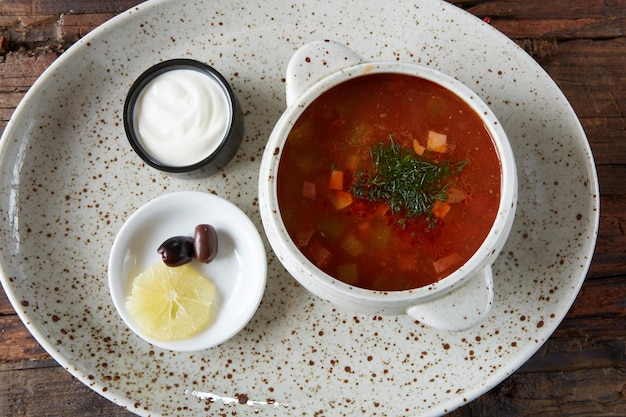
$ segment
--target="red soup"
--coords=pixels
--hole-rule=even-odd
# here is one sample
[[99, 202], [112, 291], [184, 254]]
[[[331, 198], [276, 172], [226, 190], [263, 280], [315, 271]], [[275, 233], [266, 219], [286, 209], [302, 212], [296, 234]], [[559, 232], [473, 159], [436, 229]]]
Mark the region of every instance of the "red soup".
[[319, 268], [335, 278], [354, 286], [381, 291], [405, 290], [425, 286], [444, 278], [467, 261], [483, 242], [493, 223], [499, 206], [501, 175], [500, 162], [492, 140], [479, 116], [456, 95], [430, 81], [402, 74], [370, 74], [345, 82], [329, 90], [314, 101], [299, 118], [289, 135], [282, 153], [278, 171], [277, 190], [281, 216], [291, 238], [304, 255]]

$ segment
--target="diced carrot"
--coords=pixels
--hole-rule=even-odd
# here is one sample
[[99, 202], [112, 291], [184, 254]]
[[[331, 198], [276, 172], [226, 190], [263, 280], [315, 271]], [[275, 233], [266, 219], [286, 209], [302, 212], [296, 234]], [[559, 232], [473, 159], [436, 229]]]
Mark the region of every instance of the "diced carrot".
[[343, 181], [344, 175], [343, 171], [337, 170], [332, 170], [331, 172], [329, 186], [330, 190], [335, 190], [339, 191], [343, 190]]
[[316, 186], [314, 182], [306, 181], [304, 181], [302, 189], [302, 196], [309, 199], [315, 200], [316, 198]]
[[423, 155], [426, 149], [426, 147], [422, 146], [418, 141], [414, 139], [413, 142], [413, 148], [416, 154], [421, 156], [422, 155]]
[[434, 262], [433, 261], [433, 266], [437, 274], [440, 274], [445, 271], [456, 265], [460, 266], [462, 259], [460, 253], [455, 252]]
[[332, 253], [316, 240], [313, 240], [309, 246], [309, 253], [313, 261], [318, 267], [323, 268], [329, 263], [332, 258]]
[[434, 216], [439, 219], [443, 219], [448, 213], [450, 211], [451, 207], [449, 203], [441, 200], [435, 200], [433, 204], [433, 208], [432, 208]]
[[350, 192], [342, 191], [337, 191], [335, 190], [330, 193], [329, 197], [332, 203], [336, 210], [342, 209], [352, 204], [353, 200], [352, 194]]
[[429, 131], [427, 139], [427, 150], [435, 152], [442, 153], [446, 152], [447, 148], [447, 135], [439, 133], [433, 131]]

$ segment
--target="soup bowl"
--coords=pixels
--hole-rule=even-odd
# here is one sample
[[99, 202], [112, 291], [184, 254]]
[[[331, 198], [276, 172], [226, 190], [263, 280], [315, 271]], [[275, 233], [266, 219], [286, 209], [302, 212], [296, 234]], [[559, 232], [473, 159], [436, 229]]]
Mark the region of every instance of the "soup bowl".
[[[270, 244], [280, 262], [298, 282], [312, 293], [342, 309], [353, 313], [387, 315], [408, 315], [422, 323], [438, 329], [453, 331], [461, 331], [475, 326], [488, 315], [494, 298], [492, 266], [505, 243], [513, 223], [517, 201], [517, 176], [514, 156], [505, 132], [493, 112], [474, 92], [457, 80], [432, 68], [406, 62], [368, 62], [346, 46], [332, 41], [317, 41], [302, 46], [290, 59], [286, 74], [286, 90], [287, 108], [277, 122], [269, 138], [261, 163], [259, 181], [259, 199], [262, 222]], [[427, 284], [395, 289], [392, 281], [385, 287], [378, 288], [347, 280], [325, 270], [319, 258], [304, 253], [303, 246], [310, 245], [309, 236], [302, 237], [289, 231], [287, 225], [294, 209], [284, 204], [279, 187], [282, 162], [287, 164], [293, 153], [285, 152], [287, 141], [306, 122], [299, 121], [313, 105], [330, 91], [373, 75], [410, 77], [426, 81], [450, 93], [473, 111], [488, 134], [499, 172], [494, 208], [484, 232], [472, 250], [462, 261]], [[315, 188], [307, 195], [305, 184], [302, 189], [302, 211], [315, 197]], [[349, 245], [327, 250], [325, 258], [331, 259], [341, 251], [351, 249]], [[435, 223], [438, 219], [431, 215], [424, 230], [439, 227]], [[317, 158], [318, 149], [300, 151], [313, 159]], [[466, 222], [476, 223], [482, 215], [474, 213]], [[393, 280], [396, 273], [371, 272], [371, 274], [391, 275], [385, 279]], [[332, 226], [323, 233], [331, 234], [342, 227]], [[408, 252], [414, 251], [417, 259], [421, 249], [411, 247]], [[336, 109], [328, 105], [324, 112], [333, 113]], [[353, 180], [360, 177], [353, 172], [348, 175]], [[353, 182], [351, 192], [357, 199], [356, 190]], [[371, 107], [377, 107], [378, 103], [372, 97]], [[321, 232], [319, 226], [314, 226], [315, 233]], [[364, 248], [357, 246], [357, 252], [362, 253]], [[370, 227], [364, 219], [364, 229]], [[466, 238], [459, 237], [460, 244]], [[344, 178], [343, 183], [352, 181]], [[391, 147], [394, 139], [390, 136]], [[380, 171], [380, 161], [376, 169]]]

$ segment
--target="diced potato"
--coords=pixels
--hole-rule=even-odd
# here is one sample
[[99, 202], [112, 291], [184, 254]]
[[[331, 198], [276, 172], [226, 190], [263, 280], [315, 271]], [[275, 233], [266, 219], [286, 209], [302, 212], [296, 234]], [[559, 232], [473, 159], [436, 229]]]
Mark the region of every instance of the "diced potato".
[[346, 142], [354, 145], [360, 143], [364, 137], [368, 135], [372, 129], [370, 126], [364, 123], [360, 123], [359, 125], [354, 128], [346, 139]]
[[339, 210], [347, 207], [352, 204], [353, 200], [352, 194], [349, 192], [332, 190], [329, 196], [332, 203], [336, 210]]
[[337, 278], [342, 281], [348, 284], [352, 285], [356, 285], [358, 280], [358, 270], [356, 264], [350, 263], [352, 264], [345, 264], [337, 266]]
[[373, 249], [380, 249], [384, 248], [389, 244], [389, 240], [393, 233], [392, 227], [381, 221], [376, 222], [374, 227], [374, 231], [371, 242]]
[[301, 119], [305, 121], [297, 125], [291, 130], [290, 135], [290, 140], [293, 143], [299, 143], [306, 140], [310, 136], [312, 131], [314, 131], [314, 123], [312, 117], [307, 119]]
[[323, 217], [317, 224], [317, 229], [320, 233], [323, 236], [331, 241], [336, 241], [343, 235], [345, 228], [345, 224], [341, 218], [333, 216]]
[[345, 157], [345, 161], [346, 167], [349, 171], [356, 172], [358, 169], [360, 160], [357, 154], [350, 154]]
[[431, 130], [428, 132], [427, 143], [427, 149], [430, 151], [440, 153], [445, 153], [447, 149], [447, 135], [445, 134], [435, 132]]
[[365, 247], [363, 243], [353, 234], [349, 234], [349, 235], [345, 237], [341, 244], [341, 248], [352, 257], [356, 257], [360, 255], [365, 251]]

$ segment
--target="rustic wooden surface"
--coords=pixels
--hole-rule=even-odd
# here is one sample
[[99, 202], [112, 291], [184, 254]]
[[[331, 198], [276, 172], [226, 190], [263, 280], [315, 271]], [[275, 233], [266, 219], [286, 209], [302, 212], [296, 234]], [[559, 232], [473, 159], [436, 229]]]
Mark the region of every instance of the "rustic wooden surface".
[[[626, 416], [626, 0], [461, 0], [452, 2], [482, 18], [513, 39], [535, 58], [563, 90], [580, 118], [594, 153], [601, 187], [601, 217], [598, 242], [589, 274], [581, 292], [567, 317], [540, 351], [519, 370], [488, 393], [471, 403], [451, 413], [452, 417], [481, 416]], [[138, 0], [29, 1], [23, 0], [0, 0], [0, 132], [4, 129], [17, 104], [38, 76], [77, 39], [116, 14], [137, 4]], [[37, 344], [16, 315], [4, 293], [0, 289], [0, 416], [71, 416], [132, 415], [84, 386], [61, 367]]]

